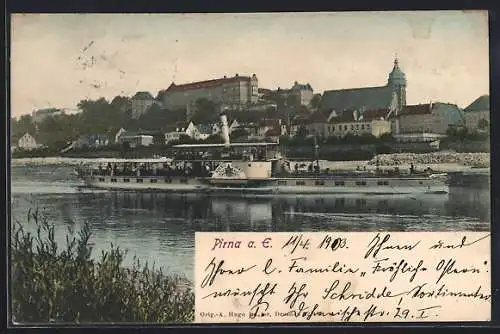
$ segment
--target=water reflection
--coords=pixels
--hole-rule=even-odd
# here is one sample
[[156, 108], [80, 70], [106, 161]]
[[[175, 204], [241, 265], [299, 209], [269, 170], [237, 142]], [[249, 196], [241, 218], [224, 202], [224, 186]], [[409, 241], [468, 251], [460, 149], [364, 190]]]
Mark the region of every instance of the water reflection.
[[[489, 195], [488, 191], [468, 190], [444, 195], [428, 195], [419, 197], [403, 196], [366, 196], [362, 197], [316, 196], [257, 198], [226, 198], [191, 195], [176, 195], [157, 193], [114, 192], [94, 193], [77, 193], [57, 199], [52, 195], [40, 199], [47, 205], [56, 207], [60, 215], [59, 220], [66, 222], [73, 221], [77, 216], [81, 220], [87, 220], [97, 227], [109, 227], [117, 225], [134, 233], [147, 233], [150, 228], [168, 228], [169, 233], [185, 233], [197, 231], [285, 231], [308, 230], [351, 230], [355, 231], [378, 230], [392, 230], [397, 231], [414, 230], [489, 229]], [[136, 231], [140, 227], [142, 231]]]

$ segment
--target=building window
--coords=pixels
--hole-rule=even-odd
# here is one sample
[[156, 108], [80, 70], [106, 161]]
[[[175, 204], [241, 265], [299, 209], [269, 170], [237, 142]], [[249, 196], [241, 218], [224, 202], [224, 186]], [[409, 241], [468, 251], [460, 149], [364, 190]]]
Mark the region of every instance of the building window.
[[105, 182], [105, 178], [99, 178], [99, 182]]
[[305, 184], [305, 182], [303, 181], [296, 181], [296, 185], [299, 186], [304, 186]]
[[364, 127], [365, 127], [363, 123], [361, 126], [362, 131], [363, 129], [364, 131]]
[[157, 183], [157, 179], [152, 179], [151, 178], [150, 183]]
[[345, 184], [345, 182], [343, 181], [335, 181], [335, 186], [344, 186]]
[[165, 183], [172, 183], [172, 180], [168, 178], [166, 178], [165, 181]]
[[367, 124], [367, 129], [370, 129], [370, 124]]
[[354, 129], [354, 125], [351, 124], [351, 131], [355, 130]]
[[117, 179], [115, 178], [111, 178], [111, 182], [117, 182]]
[[126, 183], [130, 182], [130, 179], [126, 178], [125, 179], [124, 177], [123, 182]]
[[187, 184], [188, 182], [188, 180], [186, 179], [182, 179], [181, 178], [180, 183]]
[[143, 179], [136, 179], [136, 183], [143, 183]]
[[359, 130], [359, 124], [356, 124], [356, 130]]
[[323, 181], [316, 181], [315, 184], [315, 185], [319, 186], [317, 185], [323, 185], [326, 183]]
[[365, 186], [366, 185], [366, 181], [356, 181], [356, 185], [360, 185]]
[[345, 132], [346, 131], [348, 130], [347, 125], [344, 126], [344, 127]]

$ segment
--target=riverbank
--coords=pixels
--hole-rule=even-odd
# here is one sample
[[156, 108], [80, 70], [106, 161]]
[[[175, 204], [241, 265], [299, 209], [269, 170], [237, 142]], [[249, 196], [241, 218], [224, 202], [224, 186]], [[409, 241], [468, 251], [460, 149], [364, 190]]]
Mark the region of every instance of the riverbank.
[[[358, 169], [375, 170], [377, 167], [377, 159], [380, 168], [385, 169], [397, 167], [403, 170], [409, 169], [412, 163], [416, 169], [422, 170], [430, 167], [432, 170], [446, 172], [470, 171], [478, 168], [485, 170], [489, 169], [490, 161], [490, 153], [466, 153], [444, 152], [418, 154], [410, 153], [384, 154], [378, 155], [370, 160], [346, 161], [335, 161], [319, 160], [321, 169], [340, 170], [354, 170]], [[75, 166], [81, 163], [94, 162], [98, 159], [88, 158], [46, 157], [48, 158], [24, 158], [12, 159], [12, 166], [33, 165], [64, 165]], [[291, 164], [300, 163], [308, 163], [308, 161], [292, 161]]]
[[[122, 264], [126, 251], [113, 244], [97, 258], [92, 257], [93, 248], [89, 243], [92, 233], [88, 222], [78, 233], [70, 229], [66, 235], [66, 243], [58, 242], [55, 237], [56, 225], [48, 221], [48, 218], [37, 210], [29, 210], [27, 220], [13, 224], [11, 253], [12, 263], [12, 320], [18, 323], [87, 323], [104, 322], [109, 323], [128, 322], [177, 323], [191, 322], [194, 318], [194, 295], [191, 282], [180, 276], [165, 275], [162, 270], [135, 261], [133, 267], [127, 268]], [[37, 229], [36, 233], [29, 232], [27, 228], [32, 223]], [[38, 247], [32, 247], [34, 242]]]

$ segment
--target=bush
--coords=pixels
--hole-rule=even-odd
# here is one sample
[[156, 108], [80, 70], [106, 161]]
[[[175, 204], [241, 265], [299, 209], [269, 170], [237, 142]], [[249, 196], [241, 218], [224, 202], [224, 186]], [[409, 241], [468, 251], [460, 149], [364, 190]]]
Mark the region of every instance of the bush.
[[147, 263], [142, 266], [134, 256], [133, 268], [122, 268], [122, 262], [126, 253], [112, 245], [109, 251], [103, 252], [99, 261], [93, 260], [91, 256], [92, 249], [88, 243], [91, 236], [89, 225], [85, 224], [76, 237], [73, 230], [69, 228], [66, 236], [67, 246], [61, 249], [55, 240], [55, 228], [45, 216], [36, 211], [29, 211], [27, 220], [30, 224], [34, 222], [37, 229], [36, 235], [25, 231], [19, 222], [13, 222], [11, 251], [12, 313], [15, 323], [34, 323], [59, 322], [72, 323], [105, 322], [110, 323], [127, 322], [178, 323], [194, 321], [194, 294], [186, 284], [183, 288], [181, 277], [170, 277], [163, 274], [161, 269], [149, 268]]

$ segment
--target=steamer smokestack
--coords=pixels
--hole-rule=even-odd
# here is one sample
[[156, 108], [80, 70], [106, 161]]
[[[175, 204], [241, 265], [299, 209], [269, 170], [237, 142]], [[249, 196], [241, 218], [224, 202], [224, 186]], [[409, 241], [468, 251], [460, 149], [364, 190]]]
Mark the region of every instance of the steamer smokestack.
[[227, 117], [225, 113], [221, 113], [220, 116], [221, 121], [222, 125], [222, 135], [224, 142], [224, 143], [226, 146], [230, 146], [229, 129], [228, 123], [227, 121]]

